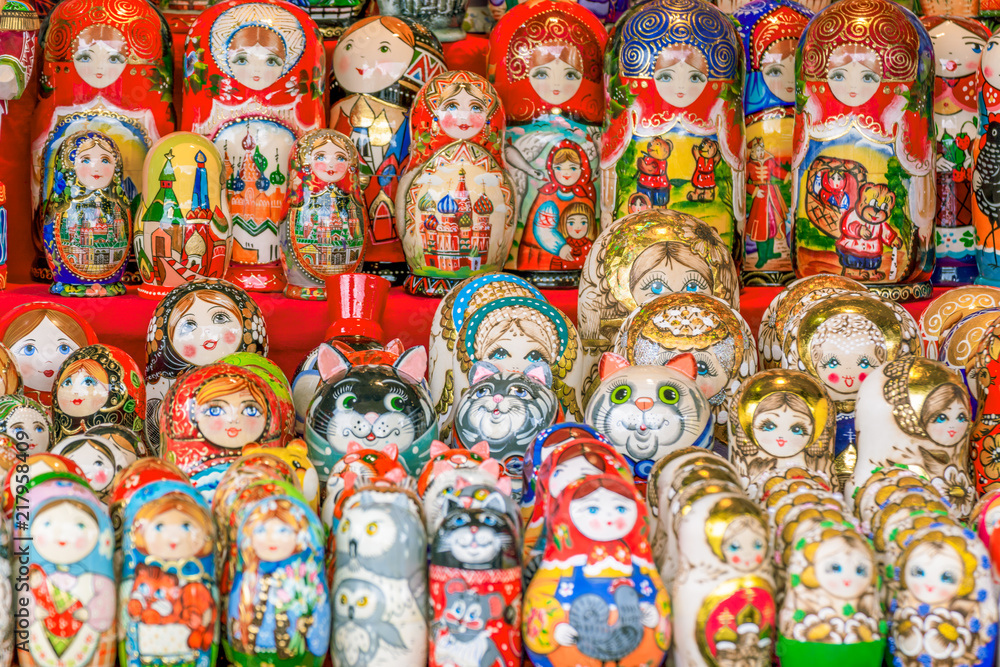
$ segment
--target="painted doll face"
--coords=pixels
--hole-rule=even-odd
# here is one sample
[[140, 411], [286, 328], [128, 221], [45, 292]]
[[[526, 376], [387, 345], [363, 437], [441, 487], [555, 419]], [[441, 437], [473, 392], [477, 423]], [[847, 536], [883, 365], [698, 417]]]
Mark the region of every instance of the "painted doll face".
[[337, 80], [344, 89], [356, 93], [376, 93], [394, 84], [403, 76], [413, 59], [414, 48], [402, 40], [380, 22], [376, 20], [350, 34], [337, 45], [333, 58], [334, 73]]
[[855, 398], [862, 382], [876, 369], [881, 365], [876, 354], [876, 345], [874, 341], [859, 342], [856, 338], [840, 334], [831, 334], [823, 346], [823, 354], [817, 369], [821, 380], [835, 400], [849, 400]]
[[511, 326], [494, 341], [480, 358], [490, 361], [502, 371], [523, 371], [530, 365], [536, 363], [552, 363], [552, 355], [537, 341], [525, 334], [524, 330], [520, 322], [514, 321]]
[[[687, 60], [674, 58], [670, 58], [667, 65], [654, 70], [653, 75], [654, 86], [657, 92], [666, 103], [678, 108], [685, 108], [698, 99], [708, 82], [707, 75], [692, 64]], [[664, 53], [668, 53], [671, 49], [666, 49]]]
[[118, 30], [109, 26], [99, 25], [84, 30], [78, 38], [77, 49], [73, 57], [75, 70], [88, 85], [98, 89], [106, 88], [118, 80], [127, 65], [127, 56], [123, 53], [125, 40]]
[[571, 501], [569, 507], [569, 515], [572, 522], [586, 538], [599, 542], [611, 541], [624, 538], [632, 529], [638, 518], [638, 509], [635, 501], [603, 488], [595, 491], [582, 498]]
[[98, 190], [106, 188], [111, 182], [115, 172], [116, 164], [116, 157], [104, 147], [96, 144], [86, 149], [78, 151], [74, 161], [74, 170], [80, 183], [90, 190]]
[[970, 425], [967, 407], [956, 399], [931, 419], [926, 428], [928, 434], [935, 443], [948, 447], [954, 446], [964, 438], [969, 429]]
[[25, 386], [36, 391], [52, 392], [56, 373], [64, 360], [73, 352], [80, 347], [58, 328], [49, 318], [45, 316], [35, 328], [24, 337], [15, 342], [10, 348], [17, 361]]
[[[643, 305], [662, 295], [677, 292], [687, 292], [711, 294], [714, 284], [710, 271], [705, 263], [698, 267], [693, 266], [695, 260], [704, 261], [688, 252], [689, 257], [672, 256], [661, 251], [661, 244], [655, 244], [642, 251], [633, 264], [633, 270], [642, 275], [630, 280], [630, 290], [633, 298], [639, 306]], [[650, 257], [655, 261], [646, 261]]]
[[982, 56], [982, 67], [983, 75], [988, 83], [995, 88], [1000, 89], [1000, 35], [993, 35], [987, 42], [985, 51]]
[[575, 185], [580, 179], [582, 175], [581, 164], [572, 160], [567, 160], [553, 166], [553, 169], [556, 181], [560, 184], [566, 186]]
[[571, 482], [603, 472], [582, 456], [578, 456], [556, 465], [551, 474], [548, 485], [551, 498], [557, 497]]
[[765, 53], [765, 59], [761, 66], [761, 71], [766, 86], [772, 94], [784, 102], [790, 103], [795, 101], [795, 77], [794, 54], [779, 59], [775, 58], [769, 60]]
[[327, 183], [337, 183], [346, 175], [350, 165], [350, 157], [344, 149], [331, 142], [326, 142], [314, 149], [309, 155], [310, 165], [312, 173], [320, 180]]
[[235, 303], [231, 307], [215, 304], [196, 297], [193, 305], [179, 320], [170, 341], [182, 358], [194, 365], [207, 365], [239, 350], [242, 333], [242, 322], [232, 314], [237, 310]]
[[207, 540], [207, 535], [202, 524], [183, 511], [176, 509], [171, 509], [159, 514], [145, 524], [142, 533], [148, 554], [155, 557], [167, 559], [184, 559], [195, 558], [203, 549]]
[[747, 572], [759, 568], [766, 555], [767, 547], [767, 542], [763, 527], [757, 521], [749, 521], [739, 525], [731, 524], [725, 533], [722, 545], [722, 550], [726, 562], [739, 571]]
[[924, 604], [937, 605], [949, 602], [956, 597], [963, 577], [963, 565], [961, 559], [951, 546], [946, 546], [939, 548], [935, 545], [921, 544], [913, 550], [906, 566], [906, 587], [915, 598]]
[[486, 108], [484, 104], [463, 89], [453, 96], [443, 101], [437, 112], [441, 127], [448, 136], [457, 140], [468, 139], [477, 135], [485, 125], [487, 119]]
[[267, 45], [254, 37], [263, 32], [259, 29], [250, 28], [246, 38], [240, 35], [247, 29], [240, 30], [234, 36], [227, 57], [230, 72], [237, 81], [251, 90], [259, 91], [270, 87], [281, 77], [285, 63], [283, 54], [269, 38]]
[[723, 391], [729, 382], [730, 378], [727, 370], [714, 353], [710, 351], [700, 351], [693, 351], [696, 361], [697, 372], [695, 383], [705, 396], [710, 398]]
[[56, 399], [63, 412], [72, 417], [84, 417], [94, 414], [105, 405], [109, 396], [109, 389], [108, 385], [92, 375], [85, 369], [80, 369], [70, 376], [63, 379], [56, 391]]
[[810, 442], [813, 431], [811, 418], [791, 409], [786, 405], [773, 410], [759, 411], [755, 414], [752, 427], [754, 438], [760, 448], [770, 456], [782, 458], [793, 456], [801, 452]]
[[96, 520], [92, 515], [71, 502], [56, 502], [39, 512], [32, 525], [32, 536], [35, 547], [41, 557], [57, 565], [74, 563], [82, 559], [96, 547], [101, 532]]
[[982, 38], [964, 29], [951, 21], [945, 21], [932, 31], [932, 37], [935, 59], [935, 76], [945, 78], [955, 78], [967, 76], [975, 73], [978, 69], [986, 43]]
[[816, 549], [814, 566], [816, 578], [821, 588], [834, 597], [846, 600], [856, 599], [865, 593], [871, 584], [874, 564], [869, 553], [841, 538], [835, 538], [824, 542]]
[[847, 106], [854, 107], [862, 105], [870, 100], [878, 90], [882, 78], [880, 73], [869, 67], [860, 60], [853, 60], [845, 64], [831, 67], [827, 79], [831, 91], [836, 99]]
[[546, 63], [533, 67], [529, 71], [529, 80], [532, 87], [545, 102], [555, 105], [563, 104], [572, 98], [578, 91], [582, 83], [582, 73], [576, 68], [562, 60], [557, 58]]
[[570, 238], [579, 239], [586, 238], [590, 223], [589, 217], [584, 214], [577, 214], [568, 217], [566, 224], [567, 232]]
[[285, 522], [277, 518], [271, 518], [254, 527], [251, 538], [251, 546], [260, 560], [272, 562], [283, 560], [293, 555], [296, 551], [296, 535], [293, 528]]
[[104, 453], [88, 444], [86, 444], [66, 455], [80, 466], [92, 488], [99, 493], [109, 489], [116, 472], [114, 462]]
[[28, 455], [46, 452], [49, 444], [49, 427], [44, 417], [34, 409], [28, 406], [22, 406], [13, 410], [8, 417], [6, 435], [10, 436], [17, 443], [26, 443]]
[[198, 406], [196, 416], [196, 422], [203, 436], [211, 443], [229, 449], [240, 449], [245, 445], [256, 441], [264, 432], [266, 418], [263, 406], [247, 391], [243, 390], [236, 393], [220, 397]]

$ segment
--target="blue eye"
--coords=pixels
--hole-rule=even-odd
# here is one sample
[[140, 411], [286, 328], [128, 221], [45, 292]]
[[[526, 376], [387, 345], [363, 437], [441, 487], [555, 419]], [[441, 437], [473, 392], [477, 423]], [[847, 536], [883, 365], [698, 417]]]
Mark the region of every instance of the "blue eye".
[[804, 435], [806, 432], [804, 427], [800, 425], [795, 425], [789, 430], [795, 435]]
[[489, 354], [488, 358], [501, 360], [509, 358], [510, 354], [503, 348], [497, 348], [496, 350]]
[[181, 525], [184, 532], [190, 532], [191, 528], [191, 527], [189, 523], [185, 523]]
[[762, 431], [769, 432], [776, 430], [776, 424], [770, 420], [766, 420], [760, 427]]
[[737, 543], [734, 542], [729, 544], [728, 549], [731, 552], [736, 552], [740, 550], [741, 546]]
[[960, 423], [964, 423], [968, 421], [967, 417], [964, 413], [960, 413], [956, 420], [960, 422]]
[[532, 363], [536, 363], [544, 361], [544, 358], [541, 353], [537, 350], [532, 350], [525, 356], [525, 360], [526, 360]]
[[36, 346], [32, 344], [28, 344], [20, 347], [20, 354], [24, 356], [31, 356], [35, 354], [37, 350]]
[[206, 414], [213, 417], [219, 417], [223, 415], [224, 411], [221, 407], [216, 405], [212, 405], [206, 410]]
[[973, 53], [980, 54], [982, 51], [982, 46], [978, 44], [972, 44], [971, 46]]
[[994, 45], [995, 44], [991, 42], [987, 44], [987, 51], [989, 51], [993, 49]]
[[454, 521], [454, 526], [459, 527], [466, 525], [468, 522], [468, 518], [464, 516], [458, 516]]
[[943, 583], [952, 584], [957, 583], [957, 579], [953, 573], [949, 571], [946, 571], [941, 574], [940, 579]]
[[592, 515], [594, 515], [598, 514], [599, 510], [599, 508], [595, 506], [592, 506], [588, 508], [588, 513]]
[[496, 526], [497, 522], [496, 518], [491, 516], [484, 516], [481, 521], [484, 525], [491, 526]]
[[480, 387], [475, 393], [476, 398], [481, 398], [487, 396], [492, 390], [488, 387]]
[[708, 366], [705, 362], [699, 361], [697, 364], [697, 369], [698, 375], [708, 375]]
[[856, 568], [856, 574], [859, 576], [867, 576], [867, 567], [863, 565], [858, 565]]
[[649, 288], [652, 293], [658, 295], [663, 294], [666, 290], [666, 285], [661, 281], [657, 280], [650, 283]]
[[70, 378], [66, 378], [60, 385], [64, 387], [68, 387], [72, 386], [72, 379]]
[[840, 364], [836, 358], [830, 358], [824, 366], [831, 369], [837, 368]]
[[939, 424], [944, 423], [949, 420], [948, 419], [948, 418], [944, 413], [940, 413], [935, 419], [935, 423]]
[[832, 572], [836, 573], [840, 573], [842, 570], [842, 568], [840, 564], [833, 564], [830, 568]]
[[83, 382], [83, 386], [88, 387], [93, 387], [98, 385], [96, 379], [90, 376], [86, 376]]
[[521, 387], [511, 387], [511, 393], [516, 396], [520, 398], [527, 398], [528, 394], [527, 390]]
[[859, 362], [858, 364], [860, 368], [865, 369], [869, 368], [871, 364], [867, 358], [862, 358]]
[[259, 417], [262, 413], [259, 407], [255, 405], [247, 405], [243, 410], [243, 414], [249, 417]]
[[916, 566], [911, 570], [911, 574], [916, 577], [924, 577], [925, 573], [922, 567]]
[[698, 292], [700, 288], [699, 284], [694, 281], [690, 281], [683, 286], [683, 291], [692, 292]]
[[627, 508], [624, 506], [620, 505], [616, 507], [616, 511], [620, 514], [624, 514], [627, 512]]

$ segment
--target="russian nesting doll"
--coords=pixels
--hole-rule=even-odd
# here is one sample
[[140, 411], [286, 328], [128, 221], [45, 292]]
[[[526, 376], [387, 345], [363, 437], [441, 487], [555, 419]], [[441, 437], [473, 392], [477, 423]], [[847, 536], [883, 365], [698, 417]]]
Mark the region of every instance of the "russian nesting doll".
[[438, 526], [445, 512], [450, 506], [449, 496], [459, 484], [480, 485], [499, 489], [509, 495], [511, 490], [511, 480], [503, 475], [503, 470], [500, 462], [489, 457], [489, 449], [487, 443], [479, 443], [470, 449], [450, 449], [438, 440], [431, 445], [431, 459], [425, 466], [417, 481], [417, 490], [422, 499], [426, 525], [430, 531]]
[[288, 164], [294, 141], [306, 133], [325, 126], [324, 94], [326, 85], [325, 57], [316, 24], [303, 9], [280, 0], [255, 1], [227, 0], [203, 12], [192, 26], [185, 44], [182, 128], [208, 137], [221, 153], [233, 224], [233, 251], [227, 279], [249, 291], [281, 292], [286, 283], [280, 265], [279, 231], [285, 214], [289, 183]]
[[16, 360], [9, 349], [0, 344], [0, 396], [9, 395], [23, 395], [24, 386], [22, 377]]
[[85, 433], [65, 437], [52, 449], [52, 453], [63, 456], [77, 464], [83, 471], [90, 488], [101, 502], [109, 504], [115, 476], [119, 469], [115, 451], [109, 443], [102, 438]]
[[997, 267], [998, 261], [998, 250], [995, 230], [1000, 222], [1000, 199], [993, 194], [992, 187], [993, 175], [998, 171], [996, 154], [1000, 145], [1000, 123], [1000, 104], [1000, 51], [995, 47], [1000, 46], [1000, 31], [996, 31], [988, 40], [980, 64], [976, 81], [978, 106], [978, 120], [979, 136], [973, 143], [973, 164], [971, 177], [972, 201], [972, 216], [976, 233], [976, 257], [979, 274], [978, 284], [1000, 286], [1000, 272]]
[[19, 395], [0, 395], [0, 435], [5, 435], [11, 439], [19, 451], [29, 455], [43, 453], [49, 450], [53, 446], [51, 420], [48, 409], [32, 399]]
[[359, 180], [359, 157], [355, 146], [347, 136], [332, 130], [319, 129], [309, 132], [298, 138], [291, 149], [287, 214], [280, 230], [281, 258], [287, 282], [284, 292], [287, 297], [310, 300], [326, 298], [325, 276], [340, 273], [353, 273], [360, 269], [369, 222]]
[[805, 101], [796, 117], [792, 163], [793, 197], [790, 216], [793, 221], [793, 263], [797, 277], [836, 272], [858, 280], [883, 295], [898, 300], [927, 297], [934, 264], [935, 142], [932, 121], [933, 51], [929, 35], [913, 14], [888, 0], [852, 0], [831, 5], [817, 15], [801, 38], [802, 70], [797, 79], [797, 93]]
[[42, 212], [44, 248], [53, 283], [49, 291], [55, 295], [71, 297], [98, 297], [123, 295], [126, 287], [122, 281], [128, 256], [132, 227], [129, 199], [123, 189], [122, 154], [112, 139], [104, 133], [91, 130], [82, 130], [71, 135], [61, 142], [57, 158], [51, 166], [54, 181]]
[[143, 171], [142, 199], [134, 219], [135, 253], [144, 284], [139, 288], [139, 295], [153, 299], [161, 299], [174, 288], [192, 280], [203, 278], [221, 279], [225, 275], [230, 257], [233, 231], [223, 176], [222, 158], [214, 144], [201, 136], [190, 132], [176, 132], [158, 141], [147, 153]]
[[743, 85], [743, 50], [732, 19], [704, 0], [659, 0], [638, 5], [622, 17], [604, 58], [607, 94], [613, 104], [606, 118], [602, 144], [602, 213], [605, 224], [635, 211], [668, 208], [694, 215], [713, 227], [737, 260], [742, 254], [746, 198], [744, 118], [742, 97]]
[[152, 449], [158, 453], [160, 444], [159, 413], [164, 397], [183, 372], [221, 360], [225, 356], [238, 352], [259, 353], [266, 356], [268, 349], [268, 339], [265, 319], [254, 301], [243, 289], [221, 279], [202, 279], [185, 283], [171, 290], [158, 304], [150, 320], [146, 343], [146, 364], [147, 420], [147, 441]]
[[236, 352], [221, 358], [220, 362], [245, 368], [257, 375], [267, 383], [274, 393], [279, 403], [278, 414], [282, 423], [281, 428], [287, 439], [294, 438], [294, 405], [292, 399], [290, 385], [284, 373], [276, 363], [258, 353], [248, 352]]
[[558, 446], [579, 438], [595, 439], [607, 443], [607, 437], [588, 425], [569, 421], [564, 421], [544, 430], [536, 436], [534, 441], [525, 454], [523, 469], [523, 480], [522, 494], [520, 502], [522, 518], [526, 523], [532, 515], [536, 504], [539, 500], [536, 489], [536, 478], [541, 466]]
[[658, 210], [630, 214], [605, 227], [584, 265], [579, 287], [578, 316], [583, 349], [582, 360], [585, 365], [582, 371], [584, 397], [588, 397], [598, 381], [598, 364], [602, 354], [611, 349], [614, 338], [623, 321], [636, 308], [664, 294], [675, 292], [707, 293], [719, 297], [735, 309], [739, 309], [739, 274], [731, 256], [718, 233], [704, 222], [687, 214], [669, 210]]
[[340, 496], [347, 488], [346, 473], [354, 475], [356, 484], [366, 484], [376, 478], [402, 483], [410, 477], [398, 459], [398, 452], [395, 447], [390, 446], [383, 450], [370, 449], [355, 444], [349, 445], [347, 454], [333, 466], [324, 488], [324, 498], [320, 515], [327, 529], [332, 527], [335, 509]]
[[397, 16], [366, 17], [352, 24], [339, 38], [332, 59], [331, 84], [335, 101], [331, 106], [329, 127], [350, 138], [360, 154], [359, 170], [369, 180], [363, 187], [364, 207], [370, 220], [365, 243], [365, 269], [400, 284], [407, 274], [405, 259], [396, 229], [395, 218], [395, 200], [399, 178], [408, 161], [410, 144], [409, 113], [416, 94], [425, 81], [444, 72], [446, 67], [440, 42], [423, 24]]
[[972, 215], [972, 145], [979, 137], [976, 77], [990, 32], [985, 25], [975, 19], [950, 16], [922, 16], [921, 21], [931, 37], [935, 60], [934, 111], [937, 145], [936, 188], [937, 197], [936, 234], [936, 262], [933, 278], [934, 285], [959, 285], [971, 283], [978, 275], [975, 256], [976, 232]]
[[68, 436], [80, 433], [95, 425], [111, 423], [123, 425], [141, 436], [144, 430], [145, 414], [145, 389], [141, 371], [137, 363], [120, 348], [99, 344], [82, 347], [67, 357], [55, 375], [56, 381], [52, 407], [53, 425], [53, 442], [57, 443]]
[[206, 500], [211, 500], [221, 477], [232, 462], [239, 458], [245, 445], [282, 446], [286, 436], [282, 431], [278, 400], [265, 381], [249, 370], [228, 364], [215, 363], [187, 372], [167, 393], [160, 414], [161, 455], [181, 468]]
[[241, 667], [258, 667], [264, 665], [296, 665], [302, 667], [321, 667], [329, 649], [331, 629], [331, 603], [325, 568], [325, 552], [322, 523], [301, 499], [277, 495], [258, 501], [247, 509], [238, 531], [238, 557], [226, 615], [227, 636], [233, 662]]
[[215, 580], [214, 558], [216, 527], [207, 503], [188, 482], [160, 480], [150, 483], [136, 492], [127, 503], [124, 516], [123, 565], [119, 588], [120, 618], [124, 627], [120, 627], [119, 660], [123, 667], [186, 665], [197, 667], [213, 667], [218, 650], [219, 596]]
[[[23, 463], [28, 467], [26, 474], [22, 468], [19, 474], [16, 466], [9, 469], [3, 481], [3, 510], [7, 519], [13, 519], [16, 505], [23, 502], [24, 495], [30, 490], [43, 482], [53, 479], [64, 479], [72, 481], [89, 490], [89, 486], [86, 480], [84, 472], [76, 463], [65, 457], [50, 453], [45, 453], [28, 456]], [[16, 475], [27, 475], [27, 479], [14, 479]]]
[[115, 544], [113, 528], [106, 509], [85, 485], [68, 479], [52, 479], [34, 486], [23, 500], [31, 509], [29, 520], [14, 525], [15, 553], [26, 553], [26, 581], [20, 580], [14, 617], [26, 619], [27, 627], [18, 631], [18, 663], [30, 667], [112, 667], [115, 662], [115, 577], [112, 560]]
[[742, 270], [746, 284], [761, 285], [783, 284], [792, 279], [792, 264], [786, 224], [791, 195], [792, 134], [795, 110], [795, 60], [799, 39], [814, 12], [792, 0], [755, 0], [744, 5], [733, 13], [742, 42], [747, 70], [743, 103], [746, 119], [747, 162], [746, 167], [746, 213], [745, 252]]
[[582, 266], [601, 228], [599, 155], [600, 131], [604, 116], [602, 59], [607, 38], [603, 23], [583, 5], [545, 0], [537, 0], [510, 8], [490, 34], [489, 76], [502, 100], [508, 121], [503, 151], [517, 190], [517, 224], [506, 268], [526, 274], [532, 282], [543, 287], [576, 287]]

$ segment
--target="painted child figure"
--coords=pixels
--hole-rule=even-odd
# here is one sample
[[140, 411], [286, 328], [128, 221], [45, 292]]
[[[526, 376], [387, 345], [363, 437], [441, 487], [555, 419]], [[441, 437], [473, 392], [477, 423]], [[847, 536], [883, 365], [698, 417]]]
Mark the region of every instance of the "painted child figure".
[[229, 600], [227, 618], [227, 634], [234, 663], [241, 667], [272, 665], [276, 667], [321, 667], [329, 648], [331, 627], [331, 607], [326, 575], [322, 523], [303, 501], [281, 495], [259, 501], [249, 509], [239, 528], [238, 539], [239, 558]]
[[998, 267], [998, 246], [995, 229], [1000, 218], [1000, 194], [994, 184], [993, 174], [997, 172], [996, 156], [1000, 140], [1000, 127], [994, 129], [993, 123], [1000, 121], [1000, 45], [1000, 31], [996, 31], [988, 40], [981, 61], [976, 82], [978, 106], [978, 121], [979, 137], [973, 142], [972, 201], [972, 216], [976, 231], [976, 260], [980, 276], [976, 283], [996, 286], [1000, 285], [1000, 271]]
[[131, 213], [129, 200], [123, 189], [122, 155], [112, 138], [100, 132], [85, 130], [72, 135], [63, 142], [53, 169], [54, 185], [45, 206], [43, 235], [46, 255], [54, 282], [49, 292], [62, 296], [93, 297], [122, 295], [126, 291], [122, 281], [131, 238]]
[[119, 644], [120, 664], [126, 667], [188, 665], [196, 667], [212, 667], [216, 659], [219, 617], [214, 558], [216, 528], [208, 505], [189, 483], [159, 479], [144, 486], [129, 499], [125, 507], [122, 580], [119, 588], [121, 633], [122, 638]]
[[15, 525], [15, 549], [26, 548], [28, 556], [27, 590], [19, 595], [16, 617], [27, 619], [26, 632], [18, 632], [18, 663], [27, 667], [111, 667], [115, 661], [114, 641], [115, 590], [112, 557], [114, 549], [114, 533], [107, 511], [86, 487], [79, 483], [63, 479], [53, 479], [34, 486], [23, 501], [31, 503], [30, 522]]
[[357, 272], [361, 264], [369, 221], [359, 182], [359, 159], [354, 144], [344, 135], [332, 130], [314, 130], [297, 139], [291, 153], [288, 211], [280, 232], [283, 265], [288, 283], [284, 291], [287, 297], [303, 299], [326, 299], [325, 279], [328, 275]]
[[743, 50], [732, 21], [716, 7], [700, 0], [660, 0], [635, 7], [624, 17], [606, 53], [605, 70], [609, 96], [615, 103], [606, 119], [602, 145], [602, 221], [605, 226], [628, 213], [633, 196], [642, 195], [648, 208], [669, 208], [695, 215], [714, 227], [737, 258], [741, 255], [745, 210], [745, 149], [742, 92]]

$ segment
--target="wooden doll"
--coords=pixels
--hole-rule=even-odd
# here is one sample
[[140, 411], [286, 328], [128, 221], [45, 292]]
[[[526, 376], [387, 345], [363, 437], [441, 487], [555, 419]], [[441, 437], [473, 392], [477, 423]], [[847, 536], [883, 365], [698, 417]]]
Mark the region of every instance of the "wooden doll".
[[329, 647], [331, 628], [331, 606], [326, 574], [322, 526], [315, 514], [299, 499], [279, 495], [256, 502], [247, 512], [239, 527], [236, 573], [229, 598], [226, 622], [232, 662], [241, 667], [272, 665], [286, 667], [321, 667]]
[[742, 270], [746, 284], [782, 284], [792, 280], [792, 265], [786, 225], [791, 196], [791, 165], [795, 102], [795, 56], [799, 40], [814, 12], [797, 3], [787, 0], [755, 0], [745, 4], [733, 13], [741, 39], [747, 70], [743, 103], [746, 117], [747, 162], [746, 169], [746, 191], [747, 201], [745, 251]]
[[264, 447], [250, 446], [244, 450], [246, 454], [263, 453], [276, 457], [284, 461], [293, 472], [301, 487], [302, 493], [313, 512], [319, 512], [320, 494], [318, 475], [314, 466], [308, 457], [308, 449], [306, 443], [300, 437], [289, 441], [285, 447]]
[[320, 514], [325, 526], [330, 530], [334, 525], [334, 514], [340, 497], [347, 488], [346, 474], [356, 475], [356, 484], [365, 484], [376, 478], [384, 479], [402, 483], [410, 477], [398, 459], [398, 452], [393, 445], [381, 450], [369, 449], [357, 444], [350, 444], [348, 448], [347, 454], [332, 466], [324, 488], [322, 507]]
[[124, 559], [119, 591], [121, 621], [119, 651], [120, 664], [129, 667], [187, 664], [196, 667], [213, 667], [218, 649], [219, 598], [215, 580], [214, 556], [216, 529], [209, 506], [189, 483], [163, 480], [150, 483], [134, 494], [125, 506]]
[[278, 412], [282, 425], [282, 431], [289, 440], [294, 437], [294, 405], [292, 400], [290, 384], [281, 368], [274, 362], [261, 354], [252, 352], [236, 352], [221, 358], [220, 362], [242, 367], [257, 375], [267, 383], [274, 393], [279, 403]]
[[162, 455], [182, 469], [206, 500], [210, 500], [223, 474], [242, 453], [245, 445], [282, 446], [285, 438], [277, 411], [277, 400], [272, 390], [260, 377], [245, 369], [227, 364], [217, 363], [187, 372], [168, 392], [160, 416], [160, 430], [162, 441]]
[[602, 59], [607, 38], [602, 22], [584, 6], [542, 0], [512, 7], [491, 31], [488, 70], [506, 111], [508, 123], [504, 153], [518, 192], [517, 228], [506, 268], [525, 273], [533, 282], [544, 287], [574, 287], [588, 253], [600, 230], [601, 216], [599, 186], [599, 136], [604, 115]]
[[146, 341], [146, 385], [149, 427], [147, 441], [155, 452], [160, 451], [159, 413], [164, 398], [179, 376], [186, 371], [215, 362], [234, 352], [268, 353], [268, 339], [266, 322], [256, 303], [244, 290], [221, 279], [206, 279], [188, 282], [173, 289], [158, 304], [151, 318]]
[[424, 82], [446, 70], [440, 41], [423, 24], [397, 15], [362, 18], [351, 25], [339, 38], [332, 59], [331, 86], [335, 102], [331, 106], [329, 127], [349, 137], [358, 150], [360, 175], [370, 177], [364, 189], [364, 206], [370, 221], [365, 242], [365, 270], [387, 278], [395, 284], [401, 283], [406, 274], [405, 260], [395, 226], [395, 199], [399, 177], [407, 165], [411, 139], [408, 122], [410, 109], [417, 92]]
[[0, 343], [0, 396], [9, 395], [23, 395], [23, 380], [16, 360], [11, 352], [4, 346]]
[[60, 304], [44, 301], [37, 301], [16, 306], [0, 318], [0, 342], [11, 351], [17, 362], [24, 384], [24, 394], [47, 408], [51, 405], [51, 395], [57, 370], [65, 358], [81, 347], [98, 342], [96, 334], [90, 324], [73, 310]]
[[[17, 465], [10, 469], [4, 478], [2, 491], [3, 497], [3, 508], [6, 519], [13, 519], [16, 504], [23, 504], [23, 497], [27, 491], [41, 483], [53, 479], [64, 479], [72, 481], [89, 490], [84, 471], [75, 462], [63, 456], [50, 453], [29, 455], [24, 462], [28, 469], [17, 474]], [[26, 475], [27, 479], [15, 479], [16, 474]]]
[[588, 425], [566, 421], [557, 424], [539, 433], [525, 455], [523, 469], [523, 475], [524, 481], [520, 503], [522, 510], [522, 518], [526, 523], [533, 514], [533, 509], [538, 499], [536, 488], [536, 478], [541, 466], [556, 448], [567, 442], [581, 438], [591, 438], [607, 443], [607, 438]]
[[446, 512], [452, 506], [451, 497], [455, 489], [467, 485], [478, 485], [494, 488], [510, 496], [512, 489], [512, 479], [503, 475], [503, 468], [499, 461], [489, 457], [489, 448], [485, 442], [477, 444], [471, 450], [449, 449], [443, 443], [435, 442], [431, 450], [431, 459], [418, 480], [417, 489], [421, 496], [428, 535], [438, 527]]
[[281, 228], [282, 263], [288, 283], [283, 293], [290, 298], [326, 300], [325, 277], [331, 274], [356, 272], [360, 267], [369, 226], [369, 217], [361, 193], [358, 152], [350, 139], [339, 132], [323, 129], [309, 132], [298, 138], [291, 150], [287, 215]]
[[53, 282], [49, 292], [59, 296], [82, 297], [120, 296], [126, 292], [122, 281], [132, 232], [129, 200], [123, 188], [122, 153], [109, 135], [93, 130], [83, 130], [70, 135], [61, 144], [56, 158], [46, 173], [54, 181], [42, 211], [44, 248]]
[[64, 456], [80, 466], [91, 489], [101, 502], [108, 503], [110, 499], [114, 480], [117, 470], [115, 454], [108, 442], [101, 438], [88, 435], [84, 433], [65, 437], [53, 448], [52, 453]]
[[27, 667], [113, 667], [115, 660], [115, 578], [112, 559], [115, 544], [113, 528], [106, 509], [85, 485], [68, 479], [51, 479], [34, 486], [22, 501], [31, 507], [29, 521], [15, 523], [15, 552], [27, 554], [26, 589], [18, 591], [15, 616], [28, 622], [17, 631], [18, 663]]
[[682, 210], [703, 220], [716, 230], [735, 259], [742, 255], [745, 202], [746, 167], [742, 93], [743, 89], [743, 49], [731, 19], [714, 6], [702, 0], [659, 0], [634, 7], [622, 18], [606, 53], [605, 68], [608, 95], [615, 103], [606, 118], [602, 144], [602, 212], [605, 224], [632, 212], [650, 209]]
[[189, 281], [201, 278], [223, 279], [228, 267], [232, 246], [232, 220], [225, 191], [222, 157], [213, 144], [202, 136], [189, 132], [177, 132], [163, 138], [151, 147], [144, 164], [142, 198], [134, 219], [135, 237], [135, 252], [143, 282], [139, 290], [141, 296], [159, 300], [173, 289]]
[[837, 272], [865, 283], [883, 295], [900, 300], [927, 296], [933, 263], [935, 197], [934, 144], [931, 126], [932, 48], [929, 35], [913, 14], [886, 0], [873, 3], [853, 0], [832, 5], [812, 20], [801, 41], [803, 67], [797, 78], [797, 92], [805, 101], [796, 117], [792, 166], [794, 193], [790, 215], [793, 221], [793, 264], [798, 277]]
[[52, 448], [52, 425], [48, 410], [32, 399], [16, 395], [0, 396], [0, 433], [10, 438], [19, 451], [29, 455], [45, 452]]
[[998, 225], [998, 197], [992, 192], [992, 175], [996, 170], [993, 155], [1000, 140], [1000, 127], [991, 133], [992, 123], [1000, 121], [1000, 52], [996, 50], [1000, 42], [1000, 30], [990, 36], [983, 53], [976, 81], [977, 92], [979, 136], [973, 144], [973, 165], [971, 177], [972, 201], [972, 216], [976, 231], [976, 258], [979, 275], [978, 284], [1000, 286], [997, 269], [998, 253], [995, 230]]
[[182, 128], [208, 137], [222, 154], [233, 225], [234, 245], [228, 279], [248, 291], [280, 292], [286, 283], [279, 262], [279, 232], [284, 215], [289, 184], [287, 167], [294, 141], [306, 133], [325, 126], [324, 93], [326, 82], [325, 59], [316, 24], [303, 9], [280, 0], [255, 1], [227, 0], [203, 12], [191, 27], [185, 46]]
[[[538, 667], [554, 667], [573, 665], [597, 665], [613, 662], [622, 667], [659, 664], [664, 658], [671, 639], [669, 597], [651, 560], [648, 538], [650, 526], [647, 510], [635, 487], [615, 473], [604, 473], [573, 482], [549, 504], [545, 555], [525, 594], [522, 629], [527, 656]], [[612, 604], [616, 607], [617, 619], [609, 624]]]
[[57, 443], [64, 438], [84, 431], [91, 426], [108, 423], [124, 425], [140, 436], [144, 431], [145, 411], [145, 390], [140, 368], [132, 358], [119, 348], [98, 344], [81, 348], [65, 359], [56, 375], [56, 385], [52, 407], [53, 425], [53, 441]]

